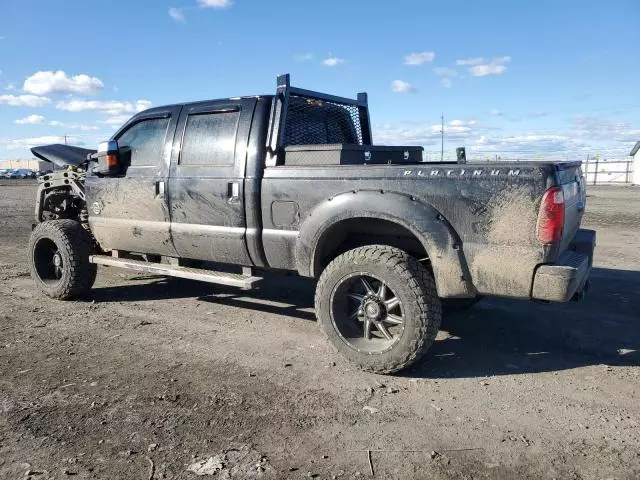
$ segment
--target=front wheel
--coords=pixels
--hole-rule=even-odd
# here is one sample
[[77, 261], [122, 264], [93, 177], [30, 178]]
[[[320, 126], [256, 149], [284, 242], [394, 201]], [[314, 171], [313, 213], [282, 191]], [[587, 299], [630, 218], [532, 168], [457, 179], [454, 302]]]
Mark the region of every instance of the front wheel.
[[315, 305], [320, 327], [337, 350], [362, 370], [385, 374], [396, 372], [408, 367], [421, 358], [435, 340], [441, 321], [441, 307], [432, 274], [415, 259], [400, 249], [381, 245], [359, 247], [335, 258], [321, 274], [316, 290]]
[[45, 295], [53, 298], [65, 300], [79, 297], [91, 289], [95, 280], [97, 269], [96, 265], [89, 262], [91, 243], [90, 235], [77, 221], [67, 219], [46, 221], [37, 225], [32, 232], [29, 243], [29, 260], [31, 276]]

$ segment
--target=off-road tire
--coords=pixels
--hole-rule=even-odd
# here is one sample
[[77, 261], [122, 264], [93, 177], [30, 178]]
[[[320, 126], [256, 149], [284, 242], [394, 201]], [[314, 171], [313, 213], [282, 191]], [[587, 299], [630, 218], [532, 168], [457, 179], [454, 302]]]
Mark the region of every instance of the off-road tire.
[[[388, 374], [400, 371], [412, 365], [424, 355], [436, 338], [440, 326], [442, 315], [441, 306], [434, 280], [430, 272], [413, 257], [398, 248], [381, 245], [371, 245], [350, 250], [334, 259], [321, 274], [316, 288], [315, 299], [315, 308], [319, 326], [335, 349], [362, 370], [382, 374]], [[388, 350], [382, 353], [365, 353], [357, 351], [345, 341], [336, 330], [332, 317], [331, 297], [333, 292], [345, 277], [355, 272], [374, 276], [384, 281], [400, 299], [406, 312], [404, 328], [398, 341]]]
[[[33, 279], [44, 294], [52, 298], [66, 300], [79, 297], [87, 293], [93, 285], [96, 277], [97, 266], [88, 262], [92, 243], [90, 235], [77, 221], [67, 219], [42, 222], [35, 227], [30, 237], [28, 251], [30, 271]], [[39, 272], [39, 264], [36, 252], [38, 245], [52, 242], [54, 244], [62, 260], [62, 269], [61, 277], [57, 280], [42, 278]]]

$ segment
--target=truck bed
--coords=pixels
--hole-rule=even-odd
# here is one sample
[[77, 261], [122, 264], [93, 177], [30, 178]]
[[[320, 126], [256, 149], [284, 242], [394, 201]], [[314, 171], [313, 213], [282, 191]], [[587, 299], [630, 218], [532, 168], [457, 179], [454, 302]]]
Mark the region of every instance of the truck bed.
[[[448, 250], [459, 254], [463, 268], [455, 285], [438, 285], [441, 296], [465, 296], [470, 292], [527, 298], [531, 295], [533, 273], [538, 265], [554, 262], [565, 249], [577, 231], [582, 213], [578, 206], [579, 188], [571, 188], [565, 220], [566, 230], [562, 245], [556, 248], [548, 248], [539, 244], [536, 237], [536, 227], [541, 196], [552, 186], [571, 185], [580, 177], [580, 162], [485, 162], [464, 164], [369, 165], [309, 166], [278, 166], [265, 169], [262, 185], [264, 224], [263, 243], [266, 256], [273, 267], [287, 269], [300, 269], [299, 259], [294, 254], [300, 226], [316, 220], [313, 214], [324, 207], [346, 217], [373, 216], [373, 209], [384, 210], [384, 204], [402, 203], [401, 213], [409, 229], [419, 229], [428, 206], [438, 213], [451, 232], [451, 238], [438, 238], [444, 266]], [[286, 218], [281, 218], [280, 211], [291, 212]], [[304, 273], [313, 275], [313, 267], [308, 267]], [[334, 207], [325, 206], [333, 201]]]

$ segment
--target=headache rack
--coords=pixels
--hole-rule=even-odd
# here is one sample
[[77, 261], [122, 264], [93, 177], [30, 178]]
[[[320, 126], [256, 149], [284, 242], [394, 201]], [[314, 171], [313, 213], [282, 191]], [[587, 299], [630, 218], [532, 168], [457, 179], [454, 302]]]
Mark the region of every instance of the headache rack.
[[289, 73], [277, 77], [277, 89], [271, 109], [267, 146], [268, 153], [267, 166], [285, 165], [285, 148], [314, 145], [317, 150], [322, 144], [332, 148], [338, 145], [372, 146], [371, 126], [368, 111], [367, 93], [358, 93], [357, 99], [351, 99], [298, 88], [291, 86]]

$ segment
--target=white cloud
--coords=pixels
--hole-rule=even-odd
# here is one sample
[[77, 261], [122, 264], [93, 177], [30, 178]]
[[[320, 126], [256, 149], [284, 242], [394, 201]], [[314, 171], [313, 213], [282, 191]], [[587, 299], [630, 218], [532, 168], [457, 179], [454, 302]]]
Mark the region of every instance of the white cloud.
[[409, 54], [404, 57], [404, 64], [414, 66], [422, 65], [433, 61], [435, 57], [435, 53], [426, 51], [424, 52], [413, 52]]
[[41, 115], [32, 114], [24, 118], [15, 120], [14, 123], [19, 124], [40, 124], [44, 122], [45, 121], [45, 117]]
[[432, 70], [436, 73], [436, 75], [443, 77], [454, 77], [458, 76], [458, 72], [454, 69], [446, 67], [437, 67]]
[[445, 88], [451, 88], [452, 86], [452, 81], [450, 78], [446, 77], [441, 79], [441, 85]]
[[63, 127], [67, 129], [76, 129], [82, 131], [94, 131], [99, 130], [97, 126], [86, 125], [82, 124], [69, 124], [59, 121], [54, 120], [47, 123], [50, 126], [59, 127]]
[[91, 100], [73, 99], [66, 102], [59, 102], [56, 106], [57, 109], [73, 112], [93, 111], [104, 112], [112, 116], [139, 112], [151, 107], [151, 102], [147, 100], [138, 100], [134, 103], [127, 101], [119, 101], [113, 100], [103, 101]]
[[[48, 135], [44, 136], [27, 138], [4, 141], [8, 149], [21, 149], [30, 148], [41, 145], [60, 143], [65, 143], [65, 136], [58, 136]], [[82, 145], [83, 143], [77, 137], [67, 136], [66, 141], [71, 144]]]
[[553, 142], [565, 141], [568, 140], [568, 137], [561, 135], [530, 134], [525, 135], [519, 135], [503, 137], [501, 139], [502, 142], [510, 144], [517, 143], [521, 144], [524, 143], [532, 143]]
[[[595, 116], [575, 116], [565, 128], [524, 130], [504, 132], [500, 128], [478, 125], [475, 120], [453, 119], [444, 126], [445, 159], [455, 160], [455, 146], [467, 146], [467, 156], [472, 159], [533, 160], [548, 160], [585, 159], [587, 154], [611, 158], [621, 158], [626, 156], [633, 145], [640, 137], [640, 123], [621, 122], [615, 118]], [[374, 126], [374, 136], [376, 143], [391, 145], [420, 145], [425, 147], [425, 158], [429, 160], [440, 160], [441, 123], [398, 122], [400, 123]]]
[[488, 64], [486, 65], [479, 65], [471, 67], [469, 71], [472, 76], [485, 76], [494, 74], [496, 75], [504, 73], [507, 69], [507, 67], [503, 65]]
[[148, 109], [152, 107], [152, 102], [147, 100], [137, 100], [135, 103], [135, 110], [136, 112], [140, 112]]
[[628, 123], [613, 120], [594, 116], [583, 115], [574, 117], [571, 123], [576, 137], [592, 140], [603, 141], [608, 143], [613, 142], [630, 142], [634, 143], [640, 139], [640, 128], [637, 128]]
[[335, 67], [341, 65], [345, 63], [345, 60], [341, 58], [335, 57], [328, 57], [322, 61], [322, 65], [329, 67]]
[[[472, 130], [470, 124], [465, 124], [465, 122], [459, 120], [455, 120], [444, 126], [445, 135], [452, 134], [459, 135], [457, 136], [471, 134]], [[432, 125], [432, 133], [439, 133], [443, 127], [441, 125]]]
[[169, 16], [175, 20], [176, 21], [182, 23], [186, 23], [186, 20], [184, 14], [182, 10], [178, 8], [171, 7], [168, 12]]
[[503, 56], [494, 58], [490, 63], [478, 64], [473, 65], [469, 69], [469, 73], [473, 76], [477, 77], [491, 75], [498, 75], [506, 72], [507, 68], [504, 64], [511, 61], [511, 57], [507, 56]]
[[41, 107], [51, 103], [50, 99], [45, 97], [33, 95], [16, 95], [7, 94], [3, 95], [0, 95], [0, 104], [4, 104], [12, 106], [23, 106], [35, 108], [36, 107]]
[[206, 8], [219, 8], [217, 9], [226, 8], [232, 6], [233, 2], [230, 0], [197, 0], [197, 2], [201, 7]]
[[129, 102], [118, 101], [112, 100], [108, 101], [84, 100], [75, 99], [67, 102], [59, 102], [56, 106], [57, 109], [73, 112], [92, 111], [104, 111], [111, 115], [116, 115], [125, 112], [134, 112], [134, 106]]
[[97, 126], [85, 125], [79, 124], [81, 125], [76, 124], [72, 124], [68, 127], [72, 129], [77, 129], [81, 131], [97, 131], [99, 128]]
[[55, 72], [51, 71], [39, 71], [26, 79], [23, 86], [23, 91], [36, 95], [46, 95], [54, 93], [66, 93], [87, 94], [92, 95], [98, 93], [104, 86], [103, 82], [96, 77], [92, 77], [85, 74], [76, 75], [72, 77], [68, 77], [64, 71], [59, 70]]
[[394, 80], [391, 85], [392, 91], [398, 93], [413, 93], [417, 92], [416, 87], [409, 83], [402, 80]]
[[505, 135], [478, 135], [470, 145], [468, 156], [478, 159], [502, 159], [557, 160], [573, 157], [586, 145], [570, 134], [556, 133], [547, 133], [543, 131], [530, 131]]
[[299, 62], [312, 60], [314, 56], [313, 53], [300, 53], [302, 54], [298, 54], [294, 55], [294, 60]]
[[[596, 143], [590, 142], [580, 137], [576, 138], [576, 133], [571, 131], [564, 132], [532, 131], [515, 132], [504, 135], [490, 128], [477, 125], [473, 119], [469, 121], [456, 119], [444, 125], [445, 159], [454, 160], [455, 146], [468, 146], [467, 154], [469, 158], [482, 159], [541, 159], [556, 160], [584, 156], [585, 147], [592, 152], [599, 151]], [[438, 123], [430, 124], [411, 122], [399, 122], [401, 123], [378, 126], [374, 126], [374, 136], [377, 144], [398, 145], [420, 145], [425, 147], [425, 158], [429, 160], [439, 160], [442, 125]], [[627, 138], [635, 132], [627, 124], [627, 129], [619, 129], [619, 140]], [[628, 142], [623, 148], [631, 147], [632, 142]], [[640, 130], [635, 130], [639, 135]]]
[[17, 89], [13, 83], [9, 83], [3, 88], [7, 91], [17, 91]]
[[503, 112], [502, 112], [497, 109], [492, 109], [490, 112], [491, 115], [496, 116], [503, 116]]
[[495, 57], [492, 62], [497, 64], [501, 64], [510, 62], [512, 60], [510, 56], [503, 56], [499, 57]]
[[457, 60], [455, 64], [465, 66], [471, 65], [475, 65], [480, 64], [484, 62], [484, 58], [482, 57], [472, 57], [474, 58], [461, 59]]
[[101, 123], [104, 123], [110, 125], [114, 125], [119, 126], [125, 123], [130, 117], [130, 115], [117, 115], [112, 117], [111, 117]]
[[[420, 145], [424, 146], [433, 145], [440, 145], [442, 124], [427, 124], [419, 123], [405, 122], [397, 125], [392, 125], [376, 126], [374, 129], [374, 136], [376, 143], [390, 145]], [[445, 139], [448, 142], [456, 142], [462, 145], [475, 134], [474, 130], [469, 123], [461, 125], [444, 125]]]

